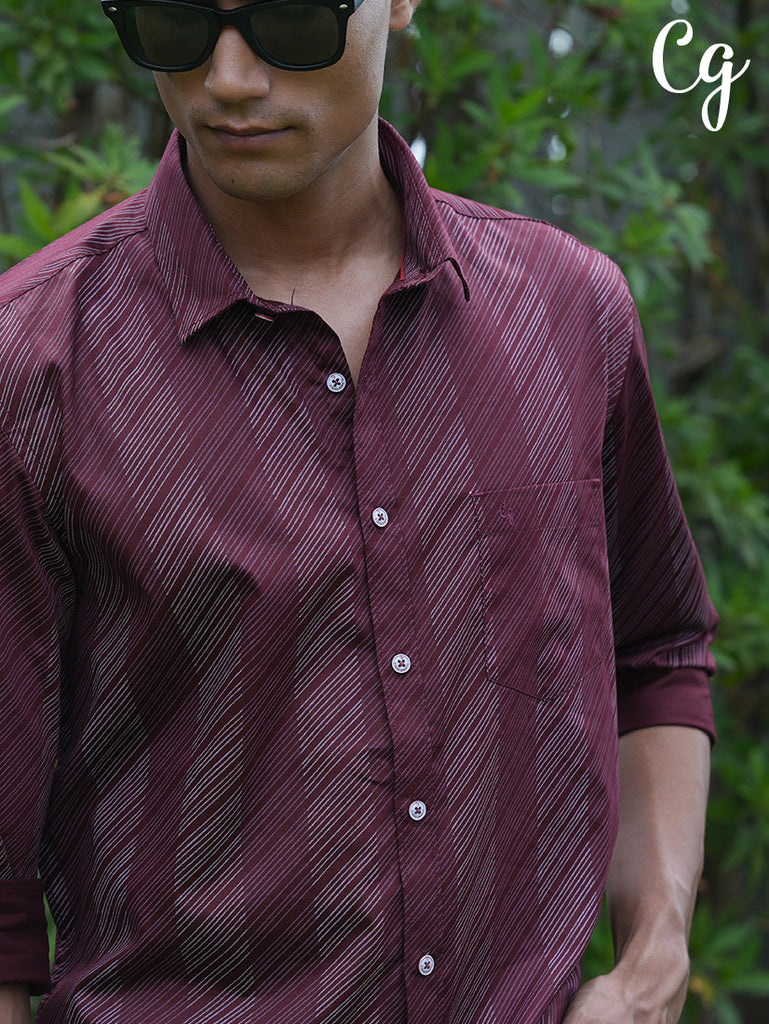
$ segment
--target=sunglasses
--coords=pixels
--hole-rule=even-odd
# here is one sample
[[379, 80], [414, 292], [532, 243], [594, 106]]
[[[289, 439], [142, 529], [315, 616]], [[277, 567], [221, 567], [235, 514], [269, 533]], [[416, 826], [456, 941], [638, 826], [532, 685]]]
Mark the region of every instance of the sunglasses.
[[103, 11], [114, 23], [122, 44], [128, 55], [138, 65], [155, 71], [182, 72], [201, 66], [213, 53], [222, 28], [234, 26], [254, 52], [269, 65], [284, 70], [314, 70], [330, 66], [339, 60], [344, 52], [348, 19], [364, 0], [263, 0], [230, 10], [173, 0], [102, 0]]

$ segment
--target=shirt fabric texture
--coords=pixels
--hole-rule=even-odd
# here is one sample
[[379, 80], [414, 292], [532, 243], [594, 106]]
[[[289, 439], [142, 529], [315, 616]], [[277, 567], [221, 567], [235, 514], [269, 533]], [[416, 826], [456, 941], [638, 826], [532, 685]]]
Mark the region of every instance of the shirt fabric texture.
[[707, 677], [715, 618], [668, 465], [649, 386], [641, 330], [623, 276], [607, 258], [550, 225], [429, 189], [404, 140], [382, 122], [381, 160], [406, 209], [403, 269], [379, 304], [357, 389], [353, 387], [338, 338], [316, 313], [255, 298], [220, 246], [187, 185], [176, 134], [150, 187], [12, 270], [0, 284], [0, 978], [49, 988], [42, 885], [59, 928], [52, 989], [40, 1006], [38, 1024], [242, 1024], [555, 1024], [579, 985], [579, 962], [599, 908], [618, 818], [617, 732], [662, 723], [713, 729]]

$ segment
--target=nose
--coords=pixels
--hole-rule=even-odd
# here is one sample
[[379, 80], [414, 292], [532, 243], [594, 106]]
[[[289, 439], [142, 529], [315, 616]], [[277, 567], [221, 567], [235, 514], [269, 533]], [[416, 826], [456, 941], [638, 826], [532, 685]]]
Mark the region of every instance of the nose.
[[234, 104], [245, 100], [263, 97], [270, 92], [272, 69], [254, 52], [240, 33], [234, 26], [225, 26], [221, 31], [211, 58], [205, 81], [205, 86], [211, 97], [225, 104]]

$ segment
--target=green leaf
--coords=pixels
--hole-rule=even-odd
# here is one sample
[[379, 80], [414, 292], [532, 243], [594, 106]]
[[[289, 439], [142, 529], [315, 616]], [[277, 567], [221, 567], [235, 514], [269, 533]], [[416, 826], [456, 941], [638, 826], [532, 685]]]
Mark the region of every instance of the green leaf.
[[22, 180], [19, 184], [19, 192], [25, 217], [27, 222], [41, 243], [49, 241], [56, 237], [54, 232], [52, 214], [48, 207], [26, 181]]
[[0, 256], [4, 257], [6, 265], [11, 265], [20, 261], [33, 253], [39, 246], [29, 240], [17, 235], [5, 233], [0, 233]]
[[748, 995], [756, 997], [769, 997], [769, 971], [762, 970], [741, 974], [735, 980], [733, 984], [733, 991], [737, 992], [743, 995]]
[[20, 107], [24, 102], [24, 98], [19, 94], [12, 93], [8, 94], [0, 94], [0, 117], [3, 117]]

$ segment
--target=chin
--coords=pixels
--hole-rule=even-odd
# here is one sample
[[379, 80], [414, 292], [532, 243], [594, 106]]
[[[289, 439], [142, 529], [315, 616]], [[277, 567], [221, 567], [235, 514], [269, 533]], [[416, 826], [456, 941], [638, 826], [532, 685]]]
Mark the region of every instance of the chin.
[[261, 203], [277, 201], [291, 198], [303, 190], [304, 184], [294, 187], [284, 179], [276, 181], [266, 181], [243, 183], [230, 182], [221, 189], [232, 198], [248, 203]]

